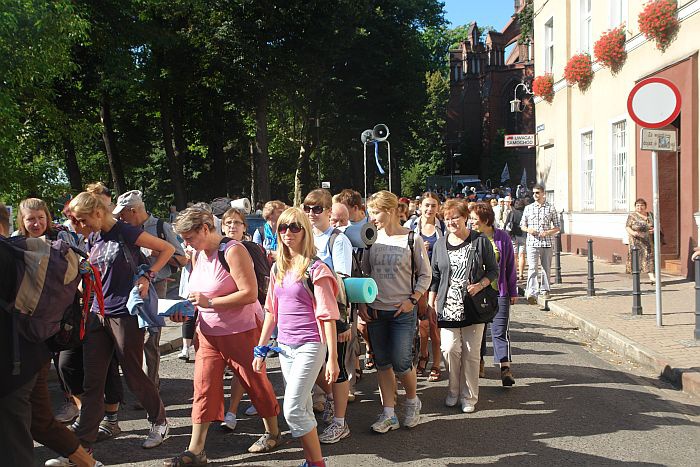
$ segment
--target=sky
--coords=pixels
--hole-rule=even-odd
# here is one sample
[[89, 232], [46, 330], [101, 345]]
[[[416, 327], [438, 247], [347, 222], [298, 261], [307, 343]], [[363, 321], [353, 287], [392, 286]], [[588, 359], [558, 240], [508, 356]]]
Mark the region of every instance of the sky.
[[442, 0], [445, 4], [444, 10], [446, 19], [451, 23], [451, 27], [468, 24], [475, 20], [479, 26], [483, 26], [487, 25], [492, 26], [499, 31], [506, 25], [513, 13], [514, 0]]

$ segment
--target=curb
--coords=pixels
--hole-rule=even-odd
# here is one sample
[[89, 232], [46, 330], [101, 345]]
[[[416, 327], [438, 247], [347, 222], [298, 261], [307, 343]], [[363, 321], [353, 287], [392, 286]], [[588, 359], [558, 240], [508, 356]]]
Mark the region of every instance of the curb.
[[623, 356], [655, 372], [662, 378], [687, 394], [700, 398], [700, 372], [694, 371], [688, 371], [678, 367], [667, 358], [630, 339], [614, 330], [600, 327], [594, 323], [582, 317], [568, 307], [549, 301], [543, 303], [545, 310], [549, 309], [552, 313], [564, 319], [577, 327], [595, 340], [614, 350]]
[[161, 356], [180, 350], [182, 346], [182, 337], [177, 337], [165, 342], [161, 341], [159, 347], [160, 352]]

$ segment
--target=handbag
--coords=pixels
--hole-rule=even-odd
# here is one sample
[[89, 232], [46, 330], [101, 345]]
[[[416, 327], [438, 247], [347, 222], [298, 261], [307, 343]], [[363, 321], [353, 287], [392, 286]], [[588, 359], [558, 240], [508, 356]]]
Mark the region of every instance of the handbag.
[[[478, 324], [491, 322], [495, 316], [498, 310], [498, 293], [490, 284], [472, 296], [465, 290], [464, 306], [465, 316], [470, 324]], [[479, 278], [475, 280], [478, 269], [484, 270], [483, 262], [479, 260], [480, 256], [478, 247], [474, 240], [473, 247], [473, 254], [469, 257], [467, 269], [469, 276], [469, 280], [465, 282], [465, 285], [477, 283], [483, 278], [483, 274]], [[480, 264], [480, 268], [475, 268], [475, 264]]]

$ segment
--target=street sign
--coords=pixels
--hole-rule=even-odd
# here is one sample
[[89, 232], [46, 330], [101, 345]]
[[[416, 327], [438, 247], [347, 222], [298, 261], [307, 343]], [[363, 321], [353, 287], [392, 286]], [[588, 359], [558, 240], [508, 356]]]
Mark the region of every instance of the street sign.
[[321, 184], [321, 188], [326, 189], [330, 189], [331, 187], [331, 186], [330, 182], [327, 181], [323, 181]]
[[652, 151], [677, 152], [677, 130], [661, 130], [644, 128], [641, 130], [640, 145], [640, 149]]
[[663, 127], [674, 121], [680, 112], [681, 98], [680, 91], [672, 82], [664, 78], [655, 77], [642, 80], [634, 86], [628, 97], [627, 106], [630, 117], [642, 127], [655, 129]]
[[541, 132], [545, 130], [545, 124], [543, 123], [538, 125], [537, 125], [536, 129], [536, 133], [537, 133]]
[[512, 134], [510, 135], [505, 135], [504, 142], [504, 147], [520, 147], [535, 146], [535, 134]]

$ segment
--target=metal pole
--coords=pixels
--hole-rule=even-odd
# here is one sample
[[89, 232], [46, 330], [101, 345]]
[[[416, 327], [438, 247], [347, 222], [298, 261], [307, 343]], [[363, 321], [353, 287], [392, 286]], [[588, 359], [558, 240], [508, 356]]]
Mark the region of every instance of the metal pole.
[[367, 143], [363, 144], [364, 162], [363, 167], [364, 165], [364, 197], [366, 203], [367, 195], [367, 158], [366, 151]]
[[662, 326], [662, 304], [660, 272], [660, 229], [659, 206], [658, 154], [657, 151], [652, 151], [652, 176], [654, 231], [654, 250], [655, 272], [656, 306], [656, 318], [657, 326]]
[[562, 284], [561, 269], [561, 261], [560, 257], [561, 249], [561, 235], [556, 233], [555, 240], [554, 249], [555, 247], [554, 256], [555, 284]]
[[388, 181], [388, 186], [389, 192], [392, 192], [392, 170], [391, 155], [391, 151], [390, 144], [388, 140], [386, 140], [387, 145], [388, 149], [388, 172], [389, 176]]
[[700, 257], [694, 261], [695, 271], [695, 324], [694, 337], [696, 341], [700, 341]]
[[632, 316], [638, 316], [642, 315], [641, 294], [640, 277], [639, 256], [639, 252], [637, 246], [632, 246], [631, 253], [631, 262], [632, 284], [633, 289], [632, 294], [633, 299], [632, 310]]
[[587, 253], [588, 259], [588, 277], [587, 292], [588, 296], [595, 296], [594, 273], [593, 245], [593, 239], [588, 239], [588, 249]]

